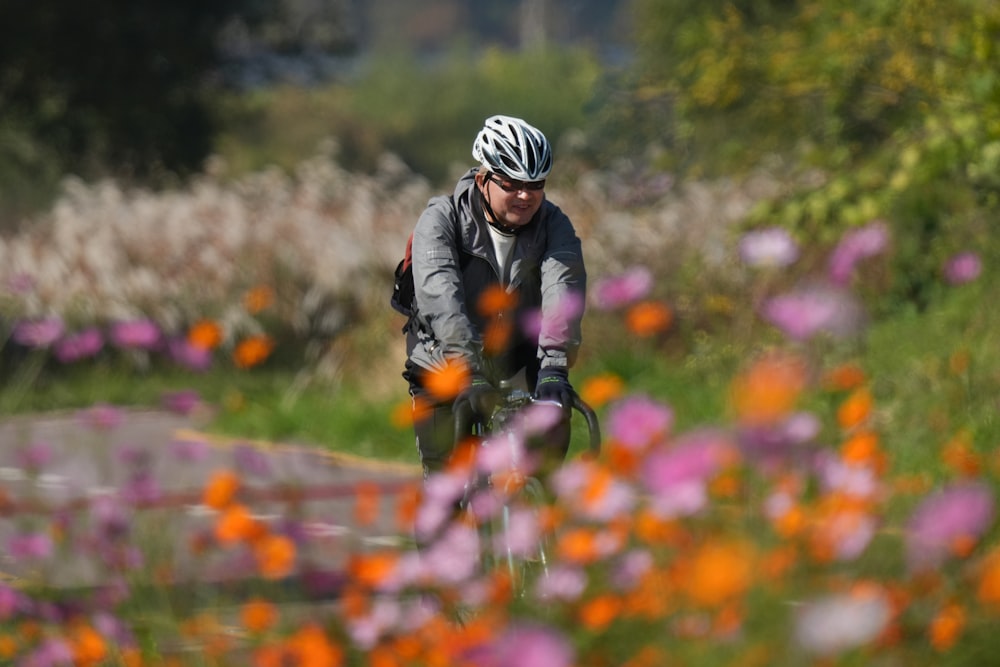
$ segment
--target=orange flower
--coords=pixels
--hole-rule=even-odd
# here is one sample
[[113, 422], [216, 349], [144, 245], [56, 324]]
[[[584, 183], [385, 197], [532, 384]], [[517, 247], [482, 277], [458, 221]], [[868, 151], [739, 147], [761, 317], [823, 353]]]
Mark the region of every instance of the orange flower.
[[244, 627], [251, 632], [257, 634], [265, 632], [276, 623], [278, 615], [277, 609], [274, 604], [266, 600], [259, 598], [255, 598], [245, 603], [241, 609], [240, 614], [241, 621]]
[[265, 335], [260, 335], [250, 337], [241, 341], [237, 345], [233, 352], [233, 359], [235, 364], [238, 368], [247, 369], [258, 365], [267, 359], [270, 355], [274, 347], [274, 340]]
[[244, 295], [243, 302], [244, 306], [248, 313], [252, 314], [256, 314], [264, 310], [273, 304], [275, 297], [274, 290], [270, 287], [265, 285], [261, 285], [248, 290]]
[[844, 462], [851, 465], [871, 467], [879, 473], [885, 468], [885, 454], [880, 450], [878, 435], [870, 431], [864, 431], [855, 434], [846, 440], [841, 447], [841, 457]]
[[221, 344], [223, 337], [222, 327], [214, 321], [208, 320], [202, 320], [192, 325], [188, 332], [187, 338], [189, 343], [194, 347], [207, 350], [215, 349]]
[[395, 512], [395, 522], [398, 527], [403, 530], [407, 530], [411, 529], [416, 518], [417, 512], [420, 505], [420, 490], [419, 486], [415, 485], [397, 494], [397, 500]]
[[226, 508], [216, 522], [214, 531], [216, 539], [223, 544], [231, 544], [243, 541], [250, 542], [259, 538], [266, 532], [263, 524], [252, 515], [248, 508], [243, 505], [235, 504]]
[[382, 584], [395, 570], [398, 560], [398, 554], [391, 552], [360, 554], [352, 558], [348, 566], [351, 574], [361, 585], [376, 586]]
[[823, 382], [823, 386], [829, 390], [840, 391], [848, 391], [859, 387], [865, 382], [866, 377], [864, 372], [859, 365], [849, 363], [840, 365], [830, 370], [824, 375]]
[[233, 472], [229, 470], [221, 470], [214, 473], [206, 485], [203, 496], [203, 501], [205, 505], [213, 509], [220, 510], [232, 503], [241, 485], [239, 477]]
[[680, 584], [689, 597], [697, 604], [708, 606], [719, 606], [742, 594], [749, 588], [754, 572], [751, 550], [747, 544], [721, 541], [708, 543], [698, 548], [691, 557], [690, 561], [683, 566]]
[[340, 667], [343, 663], [343, 651], [338, 645], [334, 644], [320, 626], [314, 623], [310, 623], [297, 631], [286, 643], [287, 651], [294, 657], [291, 663], [299, 667]]
[[511, 310], [516, 306], [518, 299], [517, 293], [510, 293], [503, 287], [497, 284], [486, 289], [481, 295], [477, 304], [477, 311], [484, 316], [495, 316]]
[[1000, 549], [995, 549], [983, 561], [979, 574], [979, 579], [976, 592], [979, 600], [994, 611], [1000, 610]]
[[584, 528], [572, 528], [561, 533], [559, 537], [558, 551], [561, 557], [572, 563], [586, 564], [597, 560], [599, 556], [596, 537], [592, 530]]
[[580, 620], [585, 629], [592, 631], [599, 631], [605, 629], [619, 614], [622, 608], [622, 601], [617, 597], [607, 594], [603, 594], [586, 601], [579, 611]]
[[979, 474], [982, 468], [981, 457], [972, 449], [972, 438], [970, 432], [962, 430], [944, 445], [941, 458], [943, 462], [957, 474], [971, 477]]
[[356, 490], [354, 516], [357, 525], [362, 526], [371, 525], [376, 519], [378, 515], [380, 500], [380, 491], [378, 485], [372, 482], [362, 482], [356, 485]]
[[615, 374], [607, 373], [587, 379], [583, 384], [580, 394], [582, 399], [594, 408], [600, 407], [622, 395], [625, 389], [623, 380]]
[[793, 356], [782, 354], [772, 354], [755, 361], [750, 368], [734, 380], [731, 391], [732, 404], [738, 417], [743, 421], [752, 424], [761, 424], [772, 423], [787, 415], [794, 407], [806, 385], [807, 375], [806, 366], [802, 360]]
[[7, 661], [12, 661], [13, 657], [19, 652], [19, 645], [16, 638], [9, 634], [2, 634], [0, 637], [0, 659]]
[[91, 665], [97, 665], [107, 656], [108, 650], [106, 643], [102, 635], [89, 625], [85, 623], [74, 623], [68, 637], [73, 653], [74, 665], [85, 667]]
[[470, 374], [468, 366], [462, 359], [448, 361], [443, 367], [432, 372], [427, 375], [425, 383], [426, 388], [430, 394], [443, 401], [452, 400], [470, 384]]
[[865, 386], [854, 390], [840, 406], [837, 411], [837, 421], [841, 428], [845, 430], [853, 429], [868, 420], [872, 412], [873, 400], [870, 392]]
[[294, 542], [286, 536], [270, 534], [254, 542], [254, 553], [258, 568], [262, 576], [269, 579], [276, 579], [284, 577], [291, 572], [295, 562], [296, 554], [296, 548]]
[[966, 615], [964, 609], [956, 603], [948, 603], [940, 610], [931, 622], [929, 629], [930, 639], [932, 646], [939, 651], [947, 651], [953, 647], [964, 629], [966, 622]]
[[673, 313], [669, 306], [662, 302], [646, 301], [634, 305], [625, 313], [625, 325], [628, 330], [639, 337], [649, 337], [664, 332], [669, 329], [673, 321]]

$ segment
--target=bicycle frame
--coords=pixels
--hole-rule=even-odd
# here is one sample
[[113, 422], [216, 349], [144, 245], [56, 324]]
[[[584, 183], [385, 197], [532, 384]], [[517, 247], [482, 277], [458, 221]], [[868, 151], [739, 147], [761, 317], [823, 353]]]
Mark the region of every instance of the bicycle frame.
[[[547, 576], [550, 549], [544, 533], [527, 553], [514, 547], [513, 525], [515, 509], [526, 508], [536, 516], [547, 502], [545, 489], [540, 479], [528, 471], [518, 468], [523, 462], [518, 460], [517, 433], [518, 419], [529, 406], [549, 404], [567, 412], [565, 418], [570, 419], [573, 410], [579, 412], [587, 423], [589, 434], [589, 454], [594, 457], [600, 453], [601, 435], [596, 413], [577, 395], [573, 394], [573, 404], [568, 409], [556, 402], [535, 400], [528, 392], [514, 388], [505, 383], [500, 386], [500, 399], [494, 412], [489, 416], [476, 415], [468, 402], [456, 402], [454, 407], [456, 443], [472, 434], [479, 438], [476, 448], [477, 457], [490, 447], [509, 446], [511, 451], [512, 471], [501, 483], [491, 475], [478, 472], [475, 464], [461, 502], [462, 508], [475, 517], [480, 535], [481, 566], [484, 572], [502, 568], [509, 576], [513, 594], [519, 598], [525, 595], [529, 579]], [[476, 517], [473, 502], [482, 493], [491, 489], [497, 492], [502, 502], [497, 512], [484, 518]]]

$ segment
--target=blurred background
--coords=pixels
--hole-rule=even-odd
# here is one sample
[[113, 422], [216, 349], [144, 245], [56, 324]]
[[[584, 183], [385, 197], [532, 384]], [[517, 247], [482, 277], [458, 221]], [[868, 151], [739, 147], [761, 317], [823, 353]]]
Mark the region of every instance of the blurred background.
[[[388, 280], [416, 218], [431, 195], [452, 190], [454, 177], [471, 165], [470, 143], [485, 117], [498, 112], [523, 117], [544, 131], [556, 147], [556, 166], [546, 193], [572, 217], [584, 240], [589, 270], [596, 281], [641, 265], [654, 276], [653, 298], [668, 303], [674, 318], [670, 334], [656, 338], [655, 349], [689, 359], [714, 338], [722, 349], [774, 333], [752, 313], [764, 293], [823, 275], [828, 254], [847, 231], [877, 223], [893, 242], [856, 283], [873, 318], [923, 313], [948, 291], [941, 267], [958, 253], [974, 250], [987, 278], [1000, 248], [992, 233], [1000, 193], [1000, 4], [980, 2], [724, 0], [220, 0], [0, 1], [0, 309], [6, 340], [15, 322], [57, 317], [66, 334], [125, 320], [150, 319], [166, 335], [184, 337], [206, 319], [218, 325], [220, 350], [233, 351], [246, 336], [270, 336], [276, 361], [312, 367], [335, 346], [341, 376], [349, 360], [386, 359], [386, 382], [398, 390], [398, 332], [387, 304]], [[797, 264], [763, 279], [738, 262], [736, 242], [745, 231], [780, 226], [803, 248]], [[589, 319], [590, 339], [612, 339], [596, 313]]]

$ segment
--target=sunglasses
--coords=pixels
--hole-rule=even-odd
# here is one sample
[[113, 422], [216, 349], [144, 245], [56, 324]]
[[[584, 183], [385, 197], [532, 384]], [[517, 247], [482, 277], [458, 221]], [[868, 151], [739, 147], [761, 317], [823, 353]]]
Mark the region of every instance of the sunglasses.
[[494, 174], [490, 174], [489, 179], [500, 187], [504, 192], [511, 193], [522, 191], [536, 191], [543, 190], [546, 184], [546, 180], [530, 181], [521, 181], [504, 179]]

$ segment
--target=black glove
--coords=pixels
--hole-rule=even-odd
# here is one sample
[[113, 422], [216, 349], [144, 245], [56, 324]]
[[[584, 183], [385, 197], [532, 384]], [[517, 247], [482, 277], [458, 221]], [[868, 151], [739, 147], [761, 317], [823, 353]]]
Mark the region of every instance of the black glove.
[[539, 400], [555, 401], [560, 403], [567, 410], [571, 408], [574, 391], [568, 380], [568, 372], [565, 368], [547, 367], [539, 371], [535, 392], [535, 398]]
[[470, 379], [470, 383], [455, 399], [455, 403], [468, 402], [473, 412], [484, 418], [490, 418], [499, 398], [496, 388], [481, 375], [473, 374]]

